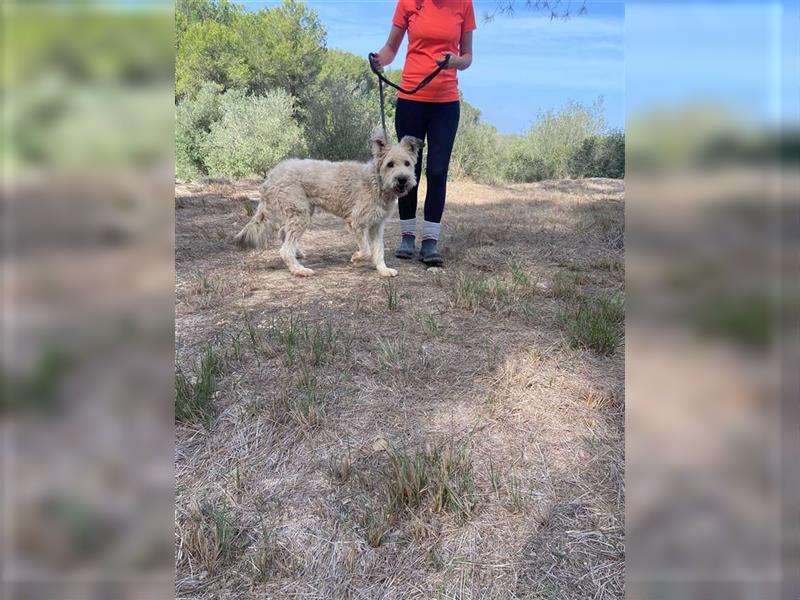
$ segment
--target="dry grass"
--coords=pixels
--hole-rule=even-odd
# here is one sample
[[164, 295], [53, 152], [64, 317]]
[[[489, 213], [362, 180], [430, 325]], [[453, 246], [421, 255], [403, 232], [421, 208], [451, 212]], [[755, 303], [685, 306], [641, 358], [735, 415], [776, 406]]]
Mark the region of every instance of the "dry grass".
[[[247, 199], [256, 196], [258, 182], [216, 183], [178, 189], [176, 201], [177, 357], [176, 401], [203, 407], [178, 420], [176, 459], [176, 548], [178, 596], [189, 598], [523, 598], [606, 599], [623, 597], [623, 344], [596, 332], [620, 333], [616, 299], [623, 299], [622, 183], [589, 179], [496, 188], [462, 182], [451, 183], [443, 250], [446, 269], [428, 272], [416, 261], [389, 261], [401, 274], [389, 283], [348, 262], [353, 249], [340, 221], [318, 214], [304, 247], [316, 277], [301, 281], [287, 274], [275, 251], [241, 253], [218, 233], [236, 234], [246, 218]], [[387, 228], [387, 256], [399, 234], [396, 221]]]

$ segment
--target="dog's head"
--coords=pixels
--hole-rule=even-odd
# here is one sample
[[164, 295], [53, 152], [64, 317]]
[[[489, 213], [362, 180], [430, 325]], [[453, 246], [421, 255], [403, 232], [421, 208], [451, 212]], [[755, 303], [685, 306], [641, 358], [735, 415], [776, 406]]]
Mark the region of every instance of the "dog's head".
[[422, 140], [409, 136], [404, 136], [399, 143], [390, 145], [387, 141], [382, 130], [378, 127], [371, 136], [371, 147], [374, 160], [380, 179], [382, 188], [386, 191], [398, 196], [403, 196], [417, 185], [414, 171], [419, 152], [422, 147]]

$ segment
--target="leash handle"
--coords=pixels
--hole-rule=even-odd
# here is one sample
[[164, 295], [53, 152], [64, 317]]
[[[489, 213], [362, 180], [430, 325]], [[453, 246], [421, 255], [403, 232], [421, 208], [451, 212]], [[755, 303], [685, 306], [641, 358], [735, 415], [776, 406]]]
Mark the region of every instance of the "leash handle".
[[377, 69], [374, 63], [374, 59], [378, 57], [376, 53], [369, 53], [368, 60], [372, 72], [377, 76], [379, 81], [380, 103], [380, 107], [382, 127], [385, 138], [389, 140], [385, 120], [384, 84], [398, 90], [403, 93], [411, 95], [415, 94], [427, 85], [449, 64], [450, 54], [445, 55], [445, 58], [442, 64], [437, 66], [435, 70], [427, 76], [412, 90], [407, 90], [387, 79], [382, 72]]
[[422, 80], [414, 89], [407, 90], [387, 79], [382, 72], [377, 69], [374, 63], [374, 59], [378, 57], [376, 53], [369, 53], [369, 58], [368, 62], [373, 73], [379, 78], [380, 82], [385, 84], [406, 94], [413, 95], [430, 83], [440, 72], [448, 66], [451, 54], [446, 54], [443, 64], [437, 65], [436, 69]]

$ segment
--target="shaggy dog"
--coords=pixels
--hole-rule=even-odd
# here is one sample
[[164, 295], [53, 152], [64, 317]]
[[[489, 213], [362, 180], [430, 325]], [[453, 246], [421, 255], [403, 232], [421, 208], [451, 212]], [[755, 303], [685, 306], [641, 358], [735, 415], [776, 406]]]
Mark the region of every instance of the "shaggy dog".
[[261, 201], [252, 219], [234, 239], [240, 247], [255, 247], [264, 248], [269, 237], [279, 228], [283, 239], [279, 254], [292, 274], [299, 276], [313, 276], [313, 271], [301, 265], [297, 259], [305, 257], [299, 245], [301, 237], [309, 225], [315, 209], [319, 208], [344, 219], [355, 238], [359, 249], [352, 255], [351, 263], [371, 259], [380, 276], [395, 277], [398, 271], [385, 266], [383, 235], [386, 220], [398, 197], [403, 196], [417, 184], [414, 171], [418, 153], [422, 145], [422, 141], [407, 135], [397, 144], [389, 145], [382, 131], [376, 128], [370, 139], [373, 158], [368, 163], [309, 160], [288, 160], [279, 164], [270, 172], [261, 188]]

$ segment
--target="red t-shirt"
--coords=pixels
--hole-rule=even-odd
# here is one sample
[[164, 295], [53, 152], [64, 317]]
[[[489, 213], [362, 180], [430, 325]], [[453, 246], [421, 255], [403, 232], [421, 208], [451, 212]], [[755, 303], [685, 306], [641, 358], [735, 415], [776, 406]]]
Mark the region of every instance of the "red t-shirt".
[[[401, 86], [406, 89], [413, 89], [425, 77], [437, 68], [436, 59], [441, 59], [444, 51], [453, 52], [457, 57], [460, 53], [459, 48], [462, 33], [476, 30], [476, 25], [472, 0], [398, 0], [392, 23], [408, 32], [408, 49], [404, 67]], [[432, 102], [447, 102], [459, 100], [456, 69], [445, 69], [425, 87], [414, 95], [408, 95], [398, 91], [398, 97], [413, 100]]]

